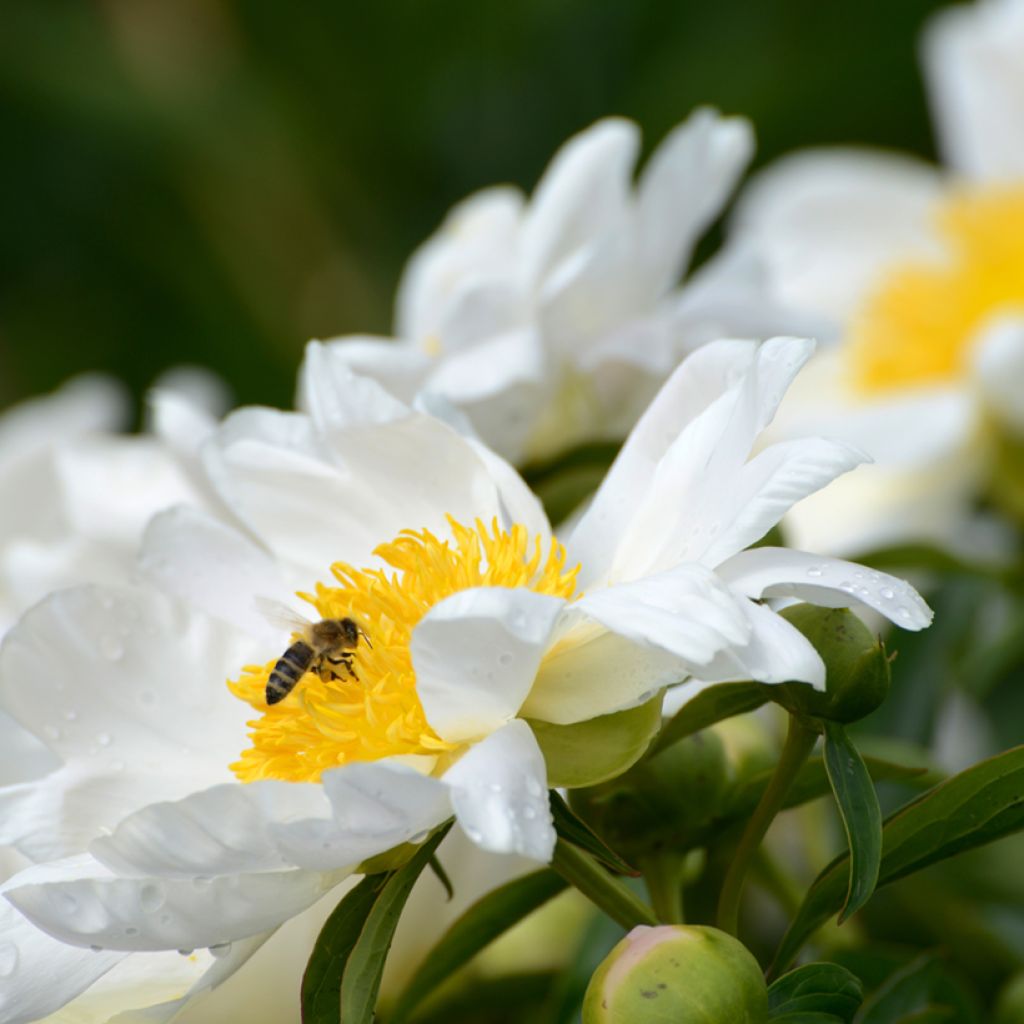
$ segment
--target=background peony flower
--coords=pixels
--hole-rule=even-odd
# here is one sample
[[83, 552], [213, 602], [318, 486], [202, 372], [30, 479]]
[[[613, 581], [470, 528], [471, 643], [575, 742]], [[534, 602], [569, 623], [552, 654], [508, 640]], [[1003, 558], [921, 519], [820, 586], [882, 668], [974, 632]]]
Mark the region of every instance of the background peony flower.
[[[511, 467], [475, 440], [351, 373], [336, 351], [312, 344], [304, 371], [307, 414], [245, 408], [231, 415], [202, 446], [201, 466], [230, 519], [185, 506], [156, 516], [144, 536], [137, 587], [88, 586], [55, 593], [22, 618], [0, 650], [0, 696], [7, 711], [44, 741], [62, 763], [46, 777], [0, 791], [0, 836], [34, 863], [7, 882], [3, 940], [14, 950], [7, 1005], [27, 1020], [58, 1008], [109, 975], [108, 986], [170, 949], [210, 949], [192, 974], [194, 987], [210, 986], [243, 964], [281, 924], [310, 908], [368, 858], [420, 837], [453, 813], [469, 840], [487, 850], [547, 861], [555, 841], [546, 796], [551, 777], [532, 723], [547, 723], [547, 733], [634, 708], [681, 678], [799, 680], [823, 687], [825, 671], [816, 650], [760, 599], [795, 596], [828, 605], [864, 604], [915, 630], [929, 623], [929, 609], [905, 583], [846, 563], [782, 549], [749, 548], [797, 500], [861, 460], [845, 445], [811, 440], [787, 442], [748, 456], [790, 381], [812, 352], [811, 343], [782, 338], [765, 343], [722, 342], [704, 347], [673, 374], [631, 435], [592, 504], [567, 541], [577, 574], [552, 536], [540, 506]], [[262, 689], [288, 638], [271, 629], [255, 607], [256, 596], [285, 600], [301, 586], [322, 615], [353, 614], [374, 644], [356, 648], [358, 680], [305, 678], [294, 696], [267, 708]], [[40, 985], [41, 964], [57, 979]]]
[[406, 401], [422, 388], [461, 409], [485, 443], [515, 462], [543, 457], [582, 441], [623, 437], [683, 356], [699, 345], [724, 335], [763, 336], [806, 325], [785, 313], [763, 293], [757, 265], [740, 252], [712, 262], [680, 287], [701, 233], [715, 220], [751, 157], [754, 139], [747, 121], [700, 108], [667, 136], [632, 183], [640, 140], [637, 126], [623, 119], [604, 119], [570, 140], [557, 152], [529, 200], [512, 187], [489, 188], [453, 208], [441, 227], [409, 260], [395, 302], [395, 341], [353, 335], [329, 343], [355, 371], [372, 376]]
[[847, 554], [909, 539], [943, 541], [967, 548], [984, 542], [969, 526], [979, 488], [991, 474], [989, 419], [1011, 434], [1024, 436], [1024, 242], [1024, 14], [1022, 0], [989, 0], [941, 12], [923, 35], [924, 67], [946, 168], [940, 169], [898, 154], [850, 150], [809, 151], [785, 158], [754, 179], [737, 210], [732, 239], [744, 252], [752, 248], [767, 264], [774, 299], [831, 319], [837, 343], [822, 352], [782, 409], [776, 436], [819, 434], [845, 440], [872, 454], [876, 460], [826, 492], [800, 504], [786, 520], [795, 544]]

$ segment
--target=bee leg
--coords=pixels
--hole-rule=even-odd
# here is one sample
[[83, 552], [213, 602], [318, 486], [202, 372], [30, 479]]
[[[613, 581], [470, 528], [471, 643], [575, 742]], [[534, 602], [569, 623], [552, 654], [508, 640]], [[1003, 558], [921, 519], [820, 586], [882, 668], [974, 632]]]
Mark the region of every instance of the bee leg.
[[[358, 677], [354, 671], [351, 654], [341, 654], [337, 658], [325, 657], [321, 663], [320, 668], [321, 678], [326, 681], [348, 677], [358, 681]], [[344, 675], [338, 672], [338, 667], [344, 667]]]

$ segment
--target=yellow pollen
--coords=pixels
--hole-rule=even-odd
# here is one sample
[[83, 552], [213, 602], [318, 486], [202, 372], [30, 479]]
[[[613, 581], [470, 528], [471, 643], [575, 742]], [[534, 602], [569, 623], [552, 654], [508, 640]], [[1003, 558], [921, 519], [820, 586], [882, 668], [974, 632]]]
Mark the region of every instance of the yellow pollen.
[[989, 318], [1005, 311], [1024, 309], [1024, 185], [958, 193], [938, 209], [938, 229], [948, 248], [943, 260], [907, 264], [891, 271], [854, 321], [850, 351], [853, 383], [863, 392], [875, 392], [918, 385], [940, 384], [957, 378], [967, 369], [971, 344]]
[[578, 568], [567, 569], [565, 548], [553, 539], [548, 550], [520, 524], [504, 531], [495, 520], [489, 527], [478, 520], [471, 529], [449, 518], [453, 539], [443, 541], [426, 530], [407, 531], [373, 551], [389, 569], [357, 569], [339, 562], [330, 568], [337, 585], [317, 584], [315, 594], [300, 594], [322, 619], [353, 618], [368, 638], [357, 645], [352, 663], [357, 678], [323, 679], [314, 671], [307, 672], [288, 696], [270, 707], [264, 698], [267, 681], [276, 661], [243, 668], [241, 676], [227, 684], [232, 693], [255, 709], [261, 716], [250, 722], [252, 744], [230, 768], [242, 782], [271, 778], [293, 781], [317, 781], [325, 770], [354, 761], [368, 761], [396, 755], [419, 755], [444, 760], [456, 748], [438, 737], [429, 726], [417, 693], [409, 645], [414, 627], [435, 604], [458, 591], [478, 586], [527, 587], [539, 593], [570, 599], [574, 594]]

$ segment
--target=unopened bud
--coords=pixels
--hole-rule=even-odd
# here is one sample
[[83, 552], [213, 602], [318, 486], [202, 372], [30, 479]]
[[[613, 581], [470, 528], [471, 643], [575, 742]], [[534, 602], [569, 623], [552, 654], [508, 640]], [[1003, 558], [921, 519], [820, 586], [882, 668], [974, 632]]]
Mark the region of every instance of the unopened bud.
[[656, 927], [637, 926], [615, 947], [594, 973], [584, 998], [582, 1024], [641, 1024], [645, 1021], [671, 1021], [675, 1024], [764, 1024], [768, 1014], [767, 987], [757, 961], [738, 940], [715, 928], [700, 926], [669, 925]]
[[815, 690], [807, 684], [789, 683], [780, 687], [777, 699], [790, 711], [849, 724], [865, 717], [877, 708], [887, 696], [891, 677], [889, 659], [882, 643], [855, 614], [847, 609], [829, 609], [801, 603], [785, 609], [780, 613], [808, 639], [822, 657], [826, 667], [826, 689], [824, 693]]

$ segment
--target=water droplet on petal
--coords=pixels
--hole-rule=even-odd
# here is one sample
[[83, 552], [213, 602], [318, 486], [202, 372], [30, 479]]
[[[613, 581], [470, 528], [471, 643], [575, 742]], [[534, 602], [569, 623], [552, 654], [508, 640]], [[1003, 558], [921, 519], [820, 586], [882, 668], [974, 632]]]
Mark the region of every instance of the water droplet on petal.
[[524, 807], [523, 814], [526, 819], [533, 820], [537, 818], [537, 809], [531, 804], [529, 804]]
[[195, 949], [184, 948], [180, 948], [176, 951], [182, 956], [191, 956]]
[[823, 569], [819, 566], [811, 566], [806, 570], [808, 576], [814, 578], [821, 577], [823, 574]]
[[210, 954], [215, 958], [222, 958], [230, 954], [233, 945], [229, 942], [213, 945], [209, 947]]
[[493, 782], [488, 785], [488, 789], [493, 793], [498, 794], [502, 793], [503, 789], [502, 785], [497, 782]]
[[499, 664], [504, 665], [508, 665], [512, 663], [513, 659], [513, 655], [508, 652], [502, 652], [498, 657]]
[[409, 840], [410, 844], [418, 845], [424, 842], [428, 837], [430, 833], [428, 829], [415, 834]]
[[143, 910], [150, 913], [159, 909], [165, 903], [165, 896], [162, 888], [155, 884], [145, 884], [140, 891], [139, 903]]
[[912, 615], [910, 609], [904, 606], [900, 606], [898, 610], [898, 614], [902, 619], [907, 620], [911, 619]]
[[109, 746], [112, 742], [112, 738], [110, 734], [105, 732], [103, 732], [97, 735], [96, 740], [99, 745], [103, 747]]
[[544, 792], [543, 786], [533, 777], [528, 777], [526, 784], [527, 791], [531, 796], [538, 797], [542, 796]]
[[89, 948], [91, 952], [97, 953], [102, 951], [102, 946], [95, 944], [90, 944]]
[[886, 587], [887, 588], [882, 588], [880, 592], [882, 597], [887, 600], [891, 600], [894, 599], [895, 595], [894, 591], [890, 588]]
[[483, 834], [478, 829], [472, 828], [468, 828], [465, 830], [468, 838], [474, 843], [480, 843], [483, 838]]
[[193, 880], [193, 886], [198, 889], [204, 889], [209, 887], [213, 880], [208, 876], [196, 876]]
[[130, 937], [138, 934], [139, 930], [136, 926], [129, 926], [125, 928], [125, 935]]
[[104, 594], [100, 596], [99, 601], [101, 608], [108, 611], [112, 610], [114, 606], [114, 600], [109, 596]]
[[13, 944], [9, 942], [0, 943], [0, 978], [10, 977], [14, 972], [17, 967], [19, 958], [19, 952], [17, 947]]
[[74, 709], [68, 709], [64, 714], [65, 721], [72, 722], [78, 719], [78, 712]]

